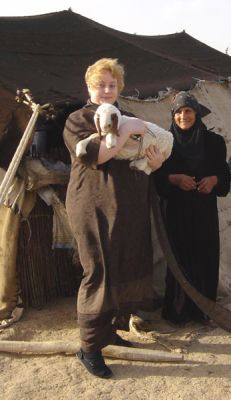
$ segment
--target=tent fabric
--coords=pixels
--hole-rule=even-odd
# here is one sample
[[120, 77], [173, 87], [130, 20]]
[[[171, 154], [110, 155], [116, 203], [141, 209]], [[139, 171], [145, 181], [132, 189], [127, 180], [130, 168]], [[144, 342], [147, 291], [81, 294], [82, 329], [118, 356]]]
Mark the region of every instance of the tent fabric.
[[46, 186], [38, 190], [38, 194], [45, 202], [49, 206], [53, 206], [53, 228], [52, 232], [53, 234], [52, 249], [56, 248], [60, 248], [73, 249], [73, 236], [70, 228], [66, 210], [64, 204], [59, 198], [52, 187], [53, 186]]
[[[231, 155], [231, 116], [230, 112], [231, 96], [231, 83], [221, 83], [202, 81], [195, 86], [191, 92], [200, 102], [211, 110], [211, 113], [203, 119], [208, 128], [223, 136], [225, 140], [227, 148], [227, 160]], [[220, 294], [231, 295], [231, 247], [230, 243], [231, 231], [231, 192], [225, 197], [218, 198], [218, 204], [220, 227], [220, 239], [221, 243], [220, 264], [219, 289]], [[166, 129], [170, 127], [171, 117], [170, 104], [171, 94], [168, 93], [158, 100], [142, 100], [130, 99], [123, 97], [120, 98], [119, 103], [120, 107], [125, 110], [132, 113], [141, 118], [158, 124]], [[164, 256], [158, 260], [158, 263], [163, 265]]]
[[[17, 271], [16, 264], [20, 223], [22, 218], [27, 218], [34, 205], [36, 194], [33, 192], [26, 192], [24, 181], [18, 177], [15, 177], [9, 190], [6, 201], [7, 203], [7, 207], [1, 205], [0, 208], [0, 328], [2, 323], [4, 327], [8, 326], [11, 322], [16, 320], [22, 310], [20, 309], [16, 310], [20, 292], [19, 282], [17, 278]], [[0, 167], [0, 184], [5, 176], [5, 171]], [[13, 310], [15, 310], [16, 315], [12, 315]]]
[[[10, 186], [5, 198], [3, 199], [3, 203], [0, 207], [6, 206], [2, 208], [10, 208], [14, 214], [18, 214], [22, 217], [26, 219], [34, 206], [36, 196], [35, 192], [30, 192], [26, 190], [25, 181], [23, 175], [25, 173], [23, 168], [24, 167], [20, 166], [21, 177], [17, 176], [14, 177], [11, 185]], [[6, 171], [2, 168], [0, 168], [0, 185], [5, 177]]]
[[87, 67], [101, 57], [116, 57], [126, 66], [126, 88], [123, 93], [126, 96], [137, 96], [141, 98], [154, 97], [160, 90], [164, 90], [169, 87], [186, 90], [192, 88], [198, 79], [202, 79], [218, 81], [231, 75], [231, 57], [213, 49], [183, 32], [178, 34], [157, 36], [144, 36], [127, 34], [104, 26], [71, 11], [63, 11], [49, 14], [27, 17], [0, 17], [0, 86], [14, 93], [17, 88], [30, 88], [37, 102], [43, 103], [50, 102], [62, 102], [69, 101], [79, 103], [86, 102], [87, 93], [84, 82], [84, 74]]
[[127, 34], [121, 32], [117, 33], [122, 38], [141, 47], [146, 50], [154, 53], [166, 58], [171, 61], [173, 61], [190, 68], [194, 69], [194, 78], [196, 79], [200, 77], [200, 71], [205, 71], [217, 75], [217, 78], [220, 78], [231, 75], [230, 62], [230, 56], [227, 55], [216, 50], [194, 38], [184, 31], [182, 32], [168, 35], [146, 36]]

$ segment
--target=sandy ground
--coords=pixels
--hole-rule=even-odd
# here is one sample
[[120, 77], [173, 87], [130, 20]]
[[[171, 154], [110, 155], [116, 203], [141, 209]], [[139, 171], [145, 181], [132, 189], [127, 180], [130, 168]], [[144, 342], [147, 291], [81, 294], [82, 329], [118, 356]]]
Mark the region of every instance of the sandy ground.
[[[74, 355], [57, 354], [51, 355], [27, 355], [0, 353], [0, 385], [1, 399], [8, 400], [42, 400], [83, 400], [118, 400], [122, 399], [147, 400], [192, 400], [196, 399], [211, 400], [231, 400], [231, 335], [219, 328], [210, 328], [192, 324], [180, 329], [174, 330], [168, 327], [160, 320], [158, 312], [152, 315], [152, 322], [146, 322], [139, 326], [142, 330], [140, 338], [133, 332], [119, 331], [122, 337], [135, 341], [137, 347], [184, 353], [184, 361], [175, 363], [159, 362], [134, 362], [115, 359], [106, 359], [107, 363], [113, 371], [113, 379], [105, 380], [93, 377], [83, 368]], [[54, 340], [77, 341], [79, 336], [75, 313], [75, 298], [67, 298], [54, 301], [41, 310], [29, 309], [25, 311], [22, 319], [6, 329], [0, 332], [0, 340], [50, 341]], [[148, 327], [152, 332], [146, 333]]]

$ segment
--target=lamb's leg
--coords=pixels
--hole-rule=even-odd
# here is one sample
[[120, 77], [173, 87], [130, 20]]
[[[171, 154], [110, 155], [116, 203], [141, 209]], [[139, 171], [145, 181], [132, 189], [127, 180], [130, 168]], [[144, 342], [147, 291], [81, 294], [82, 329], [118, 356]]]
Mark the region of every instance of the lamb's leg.
[[87, 153], [86, 149], [89, 142], [93, 139], [99, 136], [98, 133], [93, 133], [95, 134], [91, 134], [89, 137], [82, 140], [77, 143], [76, 148], [76, 155], [77, 157], [81, 157], [83, 155]]
[[117, 137], [116, 135], [112, 133], [108, 133], [106, 136], [106, 147], [110, 149], [111, 148], [115, 147], [117, 144]]
[[145, 158], [141, 158], [143, 159], [135, 160], [131, 161], [130, 163], [130, 167], [134, 169], [137, 169], [143, 171], [148, 175], [152, 172], [151, 168], [148, 166], [147, 161]]

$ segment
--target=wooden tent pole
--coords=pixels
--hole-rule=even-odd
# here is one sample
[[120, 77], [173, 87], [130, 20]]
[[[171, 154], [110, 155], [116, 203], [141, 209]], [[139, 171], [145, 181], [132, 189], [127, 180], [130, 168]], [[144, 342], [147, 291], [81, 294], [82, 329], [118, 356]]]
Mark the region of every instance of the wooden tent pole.
[[[77, 342], [74, 343], [70, 342], [55, 341], [47, 342], [36, 342], [16, 341], [0, 340], [0, 352], [20, 353], [33, 354], [51, 354], [58, 353], [75, 354], [80, 348], [80, 344]], [[148, 349], [130, 347], [126, 347], [110, 345], [101, 350], [105, 357], [128, 360], [136, 361], [155, 362], [180, 362], [184, 360], [184, 356], [181, 354], [164, 351], [160, 351]]]
[[25, 131], [21, 139], [13, 157], [8, 168], [3, 180], [0, 186], [0, 204], [4, 204], [5, 199], [14, 178], [22, 157], [28, 145], [28, 143], [32, 135], [34, 127], [40, 112], [40, 106], [41, 105], [37, 104], [34, 109], [33, 114], [32, 114]]

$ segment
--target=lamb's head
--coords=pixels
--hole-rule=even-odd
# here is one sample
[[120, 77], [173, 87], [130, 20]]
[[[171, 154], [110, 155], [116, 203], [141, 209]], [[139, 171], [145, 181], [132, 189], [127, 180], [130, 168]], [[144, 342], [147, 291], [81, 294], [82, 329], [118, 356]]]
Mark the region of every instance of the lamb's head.
[[102, 103], [97, 109], [95, 113], [94, 118], [95, 124], [100, 137], [102, 136], [106, 136], [106, 146], [109, 148], [114, 147], [116, 144], [116, 136], [118, 136], [118, 130], [120, 125], [121, 115], [120, 111], [113, 105], [108, 103]]

